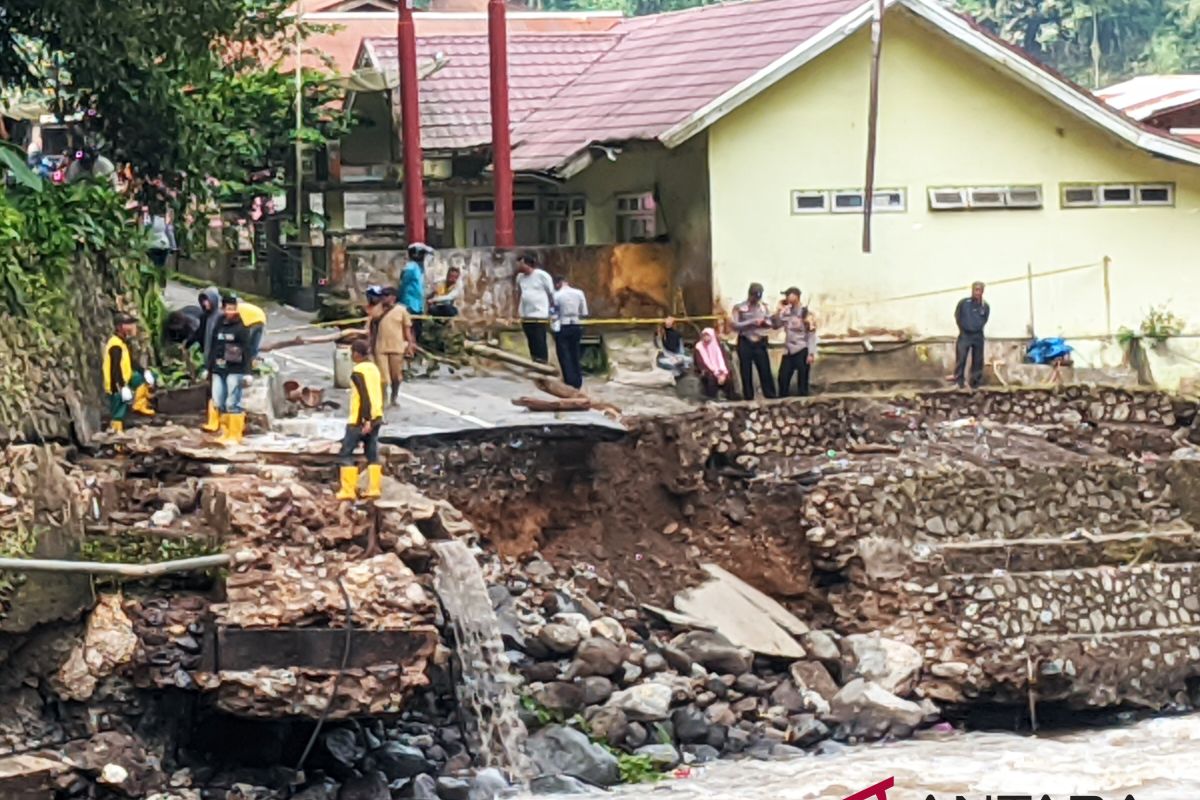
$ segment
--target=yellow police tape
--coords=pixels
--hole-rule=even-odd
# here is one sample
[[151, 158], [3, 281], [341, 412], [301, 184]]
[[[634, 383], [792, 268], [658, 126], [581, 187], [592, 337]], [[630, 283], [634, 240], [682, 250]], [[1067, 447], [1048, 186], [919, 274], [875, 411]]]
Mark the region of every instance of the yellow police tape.
[[[330, 321], [318, 322], [304, 325], [272, 330], [273, 334], [296, 332], [314, 328], [337, 327], [360, 324], [367, 321], [367, 317], [357, 317]], [[598, 318], [598, 319], [581, 319], [580, 324], [585, 326], [602, 325], [632, 325], [661, 324], [665, 318]], [[711, 321], [724, 318], [724, 315], [693, 315], [691, 316], [675, 316], [671, 318], [678, 322]], [[548, 322], [544, 319], [496, 318], [485, 321], [489, 323], [502, 324], [514, 324], [527, 321], [534, 322]], [[409, 314], [413, 320], [421, 320], [454, 321], [456, 317], [441, 317], [423, 314], [419, 315]]]

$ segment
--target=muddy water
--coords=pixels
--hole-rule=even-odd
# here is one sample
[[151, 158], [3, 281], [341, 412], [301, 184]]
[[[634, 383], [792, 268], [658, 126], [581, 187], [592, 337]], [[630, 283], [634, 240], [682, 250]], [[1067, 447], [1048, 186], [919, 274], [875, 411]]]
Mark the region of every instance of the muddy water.
[[1034, 737], [1000, 733], [952, 734], [940, 739], [920, 739], [881, 745], [848, 748], [834, 755], [804, 757], [786, 762], [722, 762], [705, 768], [693, 777], [620, 790], [617, 794], [627, 800], [757, 800], [839, 800], [889, 777], [895, 777], [895, 787], [887, 792], [887, 800], [925, 800], [931, 794], [938, 800], [954, 800], [958, 794], [969, 800], [1009, 795], [1031, 795], [1033, 800], [1068, 800], [1073, 795], [1123, 800], [1130, 794], [1137, 800], [1192, 800], [1200, 797], [1200, 713], [1188, 716], [1147, 720], [1126, 727], [1073, 732]]

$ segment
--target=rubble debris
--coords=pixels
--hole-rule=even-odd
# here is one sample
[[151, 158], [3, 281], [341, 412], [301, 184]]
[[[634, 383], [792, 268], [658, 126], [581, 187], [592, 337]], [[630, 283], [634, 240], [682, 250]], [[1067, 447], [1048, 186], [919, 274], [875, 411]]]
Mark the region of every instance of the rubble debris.
[[56, 686], [60, 695], [75, 701], [85, 701], [91, 698], [99, 680], [111, 675], [118, 667], [131, 662], [138, 648], [139, 640], [133, 629], [133, 624], [122, 608], [122, 597], [116, 593], [100, 596], [96, 606], [89, 616], [83, 641], [78, 644], [58, 672]]
[[791, 623], [792, 629], [800, 633], [807, 632], [807, 627], [787, 611], [731, 574], [708, 563], [703, 568], [713, 577], [707, 583], [676, 595], [674, 603], [677, 610], [692, 617], [709, 621], [719, 632], [736, 645], [760, 654], [793, 659], [802, 658], [807, 654], [789, 631], [776, 621], [781, 618]]

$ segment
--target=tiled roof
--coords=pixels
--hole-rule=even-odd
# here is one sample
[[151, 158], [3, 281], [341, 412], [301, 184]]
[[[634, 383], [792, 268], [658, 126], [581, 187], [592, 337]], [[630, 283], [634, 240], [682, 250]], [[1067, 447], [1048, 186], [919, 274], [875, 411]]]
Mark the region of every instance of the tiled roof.
[[[490, 142], [489, 54], [486, 34], [463, 36], [422, 36], [418, 38], [418, 69], [422, 71], [441, 57], [446, 64], [420, 81], [420, 105], [422, 145], [425, 150], [461, 149], [485, 145]], [[613, 46], [614, 35], [603, 33], [582, 34], [510, 34], [508, 45], [510, 96], [510, 117], [515, 127], [537, 109], [546, 107], [551, 98]], [[385, 71], [397, 70], [396, 40], [390, 39], [365, 39], [364, 44], [376, 64]], [[514, 133], [514, 144], [520, 141]]]
[[513, 152], [515, 169], [538, 169], [556, 166], [592, 142], [654, 139], [747, 78], [793, 50], [844, 15], [863, 5], [863, 0], [751, 0], [625, 20], [612, 30], [620, 39], [578, 79], [566, 87], [550, 103], [515, 125], [513, 139], [521, 144]]
[[1134, 78], [1097, 91], [1096, 95], [1110, 105], [1136, 120], [1146, 120], [1158, 114], [1185, 106], [1200, 103], [1200, 75], [1188, 74], [1170, 75], [1147, 75]]

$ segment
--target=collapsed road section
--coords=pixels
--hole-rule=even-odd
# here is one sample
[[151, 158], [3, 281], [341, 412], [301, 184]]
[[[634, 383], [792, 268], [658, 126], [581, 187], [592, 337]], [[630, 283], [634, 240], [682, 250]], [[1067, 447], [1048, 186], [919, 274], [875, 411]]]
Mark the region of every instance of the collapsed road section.
[[[1182, 709], [1200, 700], [1200, 616], [1193, 584], [1199, 468], [1194, 403], [1152, 392], [1072, 387], [1062, 390], [846, 397], [709, 407], [686, 415], [631, 420], [628, 432], [541, 427], [392, 442], [382, 499], [372, 504], [338, 504], [331, 489], [332, 444], [297, 440], [215, 450], [197, 434], [168, 426], [131, 432], [116, 451], [11, 444], [0, 472], [4, 556], [89, 563], [95, 575], [6, 570], [0, 591], [0, 752], [0, 795], [7, 797], [305, 798], [490, 797], [516, 779], [544, 792], [638, 780], [718, 757], [787, 758], [824, 743], [895, 737], [996, 704], [1018, 710], [1025, 724], [1075, 708]], [[134, 579], [113, 577], [113, 563], [190, 563], [215, 555], [228, 565]]]

